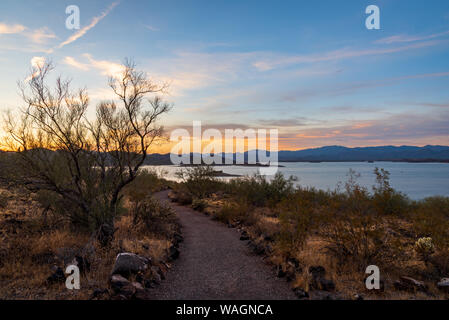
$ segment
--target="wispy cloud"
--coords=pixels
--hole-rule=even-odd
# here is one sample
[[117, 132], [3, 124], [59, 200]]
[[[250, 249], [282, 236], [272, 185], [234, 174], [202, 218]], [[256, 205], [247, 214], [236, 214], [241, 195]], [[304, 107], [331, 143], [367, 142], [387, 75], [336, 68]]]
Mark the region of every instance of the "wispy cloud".
[[89, 65], [82, 63], [74, 59], [73, 57], [68, 56], [64, 58], [63, 62], [66, 64], [81, 70], [88, 71], [89, 69]]
[[124, 67], [122, 64], [106, 60], [98, 60], [94, 59], [91, 55], [86, 53], [82, 56], [87, 59], [87, 62], [81, 62], [72, 57], [68, 56], [64, 58], [63, 62], [66, 64], [78, 69], [85, 71], [90, 71], [88, 70], [94, 69], [98, 71], [103, 75], [117, 77], [124, 72]]
[[67, 39], [58, 45], [56, 48], [59, 49], [75, 41], [84, 36], [87, 32], [93, 28], [112, 11], [119, 3], [119, 1], [112, 3], [109, 7], [98, 16], [94, 17], [90, 23], [90, 24], [84, 27], [75, 33]]
[[23, 32], [26, 28], [25, 26], [18, 24], [9, 25], [4, 23], [0, 23], [0, 34], [15, 34]]
[[55, 34], [47, 27], [44, 27], [39, 29], [24, 33], [25, 36], [29, 38], [33, 42], [39, 44], [45, 43], [48, 39], [53, 39], [57, 38]]
[[260, 71], [268, 71], [280, 67], [284, 67], [296, 64], [306, 64], [347, 59], [361, 57], [365, 56], [382, 55], [396, 53], [416, 49], [438, 45], [442, 42], [435, 40], [433, 41], [429, 41], [391, 48], [358, 49], [350, 49], [346, 48], [332, 51], [321, 54], [285, 56], [274, 55], [272, 58], [258, 61], [252, 64], [254, 67]]
[[145, 28], [151, 31], [155, 32], [160, 30], [160, 29], [150, 25], [144, 25]]
[[426, 35], [418, 36], [420, 35], [396, 35], [380, 39], [376, 41], [375, 42], [375, 43], [384, 44], [401, 43], [412, 42], [428, 40], [446, 36], [449, 35], [449, 29], [448, 31]]

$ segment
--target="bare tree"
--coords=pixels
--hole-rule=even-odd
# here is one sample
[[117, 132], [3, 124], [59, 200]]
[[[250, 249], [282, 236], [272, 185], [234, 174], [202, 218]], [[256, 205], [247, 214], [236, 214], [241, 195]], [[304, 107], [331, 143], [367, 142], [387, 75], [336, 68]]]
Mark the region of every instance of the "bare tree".
[[167, 85], [158, 85], [151, 81], [144, 72], [136, 71], [135, 65], [127, 60], [120, 76], [109, 78], [109, 85], [117, 97], [116, 101], [103, 101], [97, 107], [94, 119], [90, 119], [87, 115], [89, 100], [86, 90], [72, 91], [69, 81], [58, 78], [53, 89], [46, 82], [53, 68], [50, 62], [33, 69], [30, 80], [19, 84], [20, 92], [27, 106], [21, 110], [20, 117], [16, 117], [11, 113], [7, 113], [5, 129], [8, 134], [7, 143], [10, 148], [16, 150], [20, 160], [15, 164], [18, 168], [12, 177], [15, 183], [33, 191], [44, 192], [51, 201], [55, 210], [64, 214], [73, 224], [91, 228], [98, 231], [101, 239], [106, 243], [113, 237], [114, 219], [117, 215], [122, 196], [122, 189], [134, 180], [147, 155], [152, 144], [163, 135], [163, 127], [157, 124], [160, 116], [170, 110], [170, 106], [155, 94], [163, 92]]

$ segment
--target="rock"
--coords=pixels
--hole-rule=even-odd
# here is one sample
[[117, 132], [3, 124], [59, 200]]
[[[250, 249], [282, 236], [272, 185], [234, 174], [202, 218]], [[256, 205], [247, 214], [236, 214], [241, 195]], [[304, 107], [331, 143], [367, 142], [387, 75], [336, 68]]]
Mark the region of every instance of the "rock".
[[132, 283], [122, 276], [115, 273], [111, 278], [110, 283], [111, 281], [111, 287], [115, 294], [113, 298], [119, 298], [120, 300], [124, 299], [128, 300], [133, 298], [137, 293], [145, 290], [141, 283], [136, 282], [132, 282]]
[[272, 236], [266, 234], [262, 234], [262, 236], [264, 240], [265, 241], [269, 242], [273, 242], [274, 240]]
[[53, 273], [47, 278], [47, 282], [51, 284], [56, 283], [61, 283], [65, 282], [66, 279], [64, 271], [61, 267], [54, 266], [53, 268], [52, 266], [52, 271]]
[[293, 291], [298, 298], [299, 299], [307, 299], [309, 298], [309, 294], [306, 291], [299, 287], [295, 288], [294, 287]]
[[152, 280], [154, 284], [159, 285], [161, 284], [162, 280], [161, 276], [159, 272], [159, 268], [157, 267], [152, 267]]
[[102, 288], [98, 288], [94, 290], [91, 295], [90, 300], [95, 300], [93, 299], [102, 300], [106, 300], [109, 295], [109, 290], [105, 288], [101, 289]]
[[335, 289], [335, 283], [331, 280], [323, 278], [320, 278], [319, 281], [319, 286], [321, 290], [328, 291], [334, 291]]
[[136, 290], [144, 290], [143, 285], [138, 282], [132, 282], [131, 284], [133, 285]]
[[295, 258], [291, 257], [287, 259], [287, 261], [288, 263], [293, 265], [295, 268], [299, 268], [300, 265], [299, 260], [298, 260]]
[[184, 239], [182, 235], [178, 233], [175, 233], [173, 237], [175, 242], [178, 243], [184, 242], [183, 241]]
[[134, 299], [137, 300], [151, 300], [151, 296], [149, 291], [145, 289], [138, 289], [134, 295]]
[[322, 291], [334, 291], [335, 289], [335, 284], [332, 280], [328, 279], [325, 278], [326, 271], [324, 267], [320, 266], [312, 266], [310, 267], [309, 268], [309, 272], [312, 276], [312, 278], [310, 284], [311, 287]]
[[277, 266], [277, 277], [282, 278], [286, 276], [286, 272], [283, 269], [281, 265]]
[[410, 277], [403, 276], [399, 278], [401, 279], [394, 282], [394, 287], [398, 290], [413, 291], [411, 292], [420, 291], [426, 292], [427, 291], [427, 287], [424, 282], [416, 280]]
[[449, 293], [449, 278], [442, 278], [437, 284], [438, 289], [444, 292], [445, 292]]
[[180, 253], [179, 249], [174, 245], [172, 245], [168, 250], [168, 258], [171, 262], [172, 261], [178, 258]]
[[265, 253], [265, 248], [262, 244], [256, 243], [250, 240], [248, 243], [248, 245], [253, 252], [258, 255], [261, 255]]
[[246, 241], [250, 239], [248, 235], [241, 235], [240, 238], [241, 241]]
[[119, 274], [126, 277], [132, 274], [136, 274], [140, 272], [147, 270], [148, 266], [151, 262], [151, 260], [147, 258], [131, 253], [121, 253], [117, 255], [115, 263], [111, 274]]
[[110, 281], [111, 287], [114, 292], [120, 292], [121, 288], [122, 288], [130, 284], [130, 283], [127, 279], [122, 276], [118, 274], [114, 274], [113, 276], [112, 274]]
[[324, 267], [320, 266], [310, 266], [309, 269], [309, 274], [311, 274], [313, 278], [324, 277], [326, 273], [326, 271]]

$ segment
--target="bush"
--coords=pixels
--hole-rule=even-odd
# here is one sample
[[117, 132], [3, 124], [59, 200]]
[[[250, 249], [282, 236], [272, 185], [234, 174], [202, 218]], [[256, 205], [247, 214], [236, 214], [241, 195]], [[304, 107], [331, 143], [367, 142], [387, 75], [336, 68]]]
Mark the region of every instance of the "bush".
[[182, 181], [183, 186], [188, 193], [194, 198], [200, 199], [211, 195], [219, 190], [222, 183], [216, 178], [214, 169], [210, 166], [195, 166], [193, 167], [184, 169], [179, 171], [177, 175]]
[[158, 233], [164, 233], [169, 232], [164, 227], [175, 220], [175, 214], [170, 206], [157, 200], [152, 197], [146, 197], [144, 200], [137, 201], [132, 204], [131, 211], [131, 215], [133, 219], [133, 225], [138, 229], [145, 231], [153, 232]]
[[4, 192], [0, 192], [0, 208], [4, 209], [5, 208], [7, 207], [9, 199], [8, 195]]
[[401, 193], [396, 191], [391, 187], [390, 182], [390, 173], [383, 169], [375, 168], [374, 172], [376, 176], [376, 184], [373, 188], [373, 203], [376, 209], [380, 214], [389, 215], [397, 215], [395, 216], [403, 215], [409, 207], [409, 202], [406, 196]]
[[294, 193], [294, 184], [295, 178], [293, 177], [286, 179], [279, 171], [270, 182], [263, 176], [257, 174], [251, 177], [245, 177], [231, 180], [227, 185], [227, 191], [240, 201], [246, 202], [247, 204], [260, 207], [265, 206], [273, 207], [283, 199]]
[[192, 207], [193, 209], [198, 211], [203, 212], [207, 205], [207, 203], [202, 199], [193, 199], [192, 203]]
[[307, 238], [315, 227], [318, 226], [319, 216], [315, 213], [311, 200], [304, 197], [299, 192], [281, 202], [278, 209], [280, 212], [279, 217], [280, 227], [280, 231], [276, 238], [276, 245], [282, 255], [286, 258], [293, 256], [297, 252], [303, 249], [305, 242]]
[[443, 197], [430, 197], [415, 203], [415, 204], [410, 215], [415, 231], [420, 237], [431, 237], [436, 247], [442, 250], [449, 249], [449, 198]]

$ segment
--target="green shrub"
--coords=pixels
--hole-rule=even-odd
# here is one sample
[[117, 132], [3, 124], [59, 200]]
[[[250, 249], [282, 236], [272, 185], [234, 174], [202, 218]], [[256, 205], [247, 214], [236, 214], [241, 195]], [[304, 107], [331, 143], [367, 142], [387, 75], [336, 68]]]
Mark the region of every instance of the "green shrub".
[[175, 220], [175, 213], [168, 204], [159, 201], [150, 196], [142, 200], [137, 201], [133, 202], [131, 208], [130, 212], [132, 216], [133, 220], [133, 225], [137, 228], [144, 231], [148, 231], [157, 233], [168, 232], [164, 227]]
[[245, 177], [231, 180], [227, 185], [227, 191], [240, 201], [246, 202], [247, 204], [260, 207], [267, 206], [273, 207], [283, 199], [294, 193], [294, 183], [295, 179], [293, 176], [287, 179], [278, 171], [271, 181], [267, 180], [264, 176], [256, 174], [256, 175], [249, 177]]
[[176, 173], [181, 180], [186, 192], [188, 192], [193, 198], [197, 198], [199, 199], [207, 197], [216, 192], [221, 188], [222, 182], [217, 178], [216, 178], [214, 169], [210, 166], [195, 166], [183, 169]]
[[207, 205], [207, 203], [202, 199], [193, 199], [192, 203], [192, 207], [193, 209], [198, 211], [203, 212]]
[[376, 176], [376, 184], [373, 188], [373, 204], [380, 214], [389, 215], [394, 215], [399, 216], [405, 214], [409, 206], [409, 202], [406, 196], [399, 192], [393, 189], [390, 184], [390, 173], [383, 169], [375, 168], [374, 172]]

